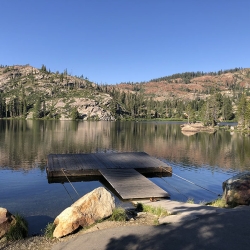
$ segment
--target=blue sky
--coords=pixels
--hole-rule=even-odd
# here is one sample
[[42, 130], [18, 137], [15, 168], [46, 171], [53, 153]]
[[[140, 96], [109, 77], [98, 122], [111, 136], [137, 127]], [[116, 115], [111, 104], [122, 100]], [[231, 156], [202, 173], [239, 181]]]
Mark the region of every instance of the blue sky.
[[215, 71], [238, 67], [250, 67], [250, 0], [70, 0], [2, 0], [0, 4], [1, 11], [0, 20], [1, 25], [0, 52], [0, 64], [4, 65], [29, 64], [40, 69], [43, 64], [52, 71], [63, 72], [66, 68], [69, 74], [87, 77], [94, 82], [113, 84], [123, 82], [147, 81], [153, 78], [190, 71]]

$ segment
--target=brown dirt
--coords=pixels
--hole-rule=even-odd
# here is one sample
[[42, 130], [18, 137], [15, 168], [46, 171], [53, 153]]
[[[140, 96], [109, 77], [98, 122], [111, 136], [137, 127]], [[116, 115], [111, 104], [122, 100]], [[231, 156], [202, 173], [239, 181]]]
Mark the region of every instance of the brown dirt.
[[96, 224], [88, 228], [79, 230], [78, 232], [62, 238], [60, 239], [49, 239], [43, 236], [29, 237], [25, 239], [13, 242], [0, 241], [0, 249], [3, 250], [50, 250], [54, 244], [62, 241], [66, 241], [77, 236], [81, 234], [89, 233], [100, 230], [104, 230], [110, 228], [129, 226], [134, 225], [132, 226], [145, 225], [156, 225], [158, 222], [158, 217], [150, 213], [142, 212], [136, 214], [132, 211], [129, 211], [127, 215], [128, 215], [128, 220], [119, 222], [120, 221], [114, 221], [106, 220], [102, 222]]

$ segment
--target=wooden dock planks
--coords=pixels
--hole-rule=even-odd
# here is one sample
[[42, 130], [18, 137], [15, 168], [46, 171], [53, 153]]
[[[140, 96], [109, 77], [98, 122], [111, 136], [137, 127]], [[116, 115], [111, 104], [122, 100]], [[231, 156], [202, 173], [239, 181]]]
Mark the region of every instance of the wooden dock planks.
[[125, 153], [105, 153], [83, 154], [49, 154], [48, 159], [47, 175], [48, 177], [49, 183], [58, 182], [64, 182], [69, 180], [72, 181], [76, 181], [80, 178], [100, 179], [102, 175], [124, 200], [131, 199], [135, 199], [155, 197], [157, 198], [162, 197], [169, 197], [168, 193], [146, 178], [145, 176], [171, 176], [172, 172], [172, 168], [165, 163], [143, 152], [127, 152]]
[[50, 172], [57, 171], [62, 169], [67, 169], [68, 171], [73, 170], [78, 170], [109, 169], [129, 169], [152, 168], [159, 168], [161, 167], [171, 169], [167, 164], [143, 152], [129, 152], [127, 153], [106, 153], [84, 154], [50, 154], [48, 157], [48, 171]]
[[157, 197], [155, 198], [164, 197], [169, 197], [169, 194], [165, 191], [149, 180], [134, 169], [101, 169], [99, 170], [104, 177], [123, 199], [126, 200], [131, 199]]

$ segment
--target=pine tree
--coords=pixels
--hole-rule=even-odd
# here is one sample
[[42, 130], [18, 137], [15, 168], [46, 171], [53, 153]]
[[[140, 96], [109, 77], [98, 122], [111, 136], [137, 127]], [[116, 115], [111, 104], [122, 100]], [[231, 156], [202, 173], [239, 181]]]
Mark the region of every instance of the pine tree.
[[187, 107], [186, 111], [188, 118], [188, 123], [190, 123], [195, 122], [196, 118], [195, 120], [195, 112], [193, 108], [191, 103], [189, 103]]
[[202, 122], [203, 122], [205, 126], [215, 126], [217, 123], [219, 115], [219, 111], [220, 103], [217, 101], [216, 96], [217, 95], [213, 95], [205, 102], [202, 108], [201, 115]]
[[23, 109], [22, 113], [24, 118], [26, 118], [27, 114], [27, 102], [25, 97], [23, 100]]
[[35, 119], [40, 118], [41, 106], [41, 99], [39, 96], [34, 106], [34, 110], [33, 117]]
[[1, 92], [0, 95], [0, 118], [3, 118], [5, 115], [5, 100]]
[[62, 72], [60, 75], [60, 82], [63, 82], [64, 78], [64, 76]]
[[79, 113], [77, 109], [77, 107], [73, 107], [75, 108], [72, 108], [71, 114], [71, 118], [72, 120], [76, 120], [79, 119]]
[[250, 103], [248, 100], [247, 105], [247, 107], [245, 115], [245, 128], [248, 129], [250, 128]]
[[40, 70], [42, 73], [47, 73], [47, 70], [45, 65], [43, 63], [42, 66]]
[[224, 95], [223, 100], [223, 102], [221, 110], [222, 115], [222, 119], [225, 120], [230, 120], [234, 118], [233, 110], [232, 107], [232, 103], [229, 97], [225, 97]]
[[249, 126], [250, 116], [250, 105], [248, 101], [247, 100], [245, 93], [243, 93], [240, 99], [237, 107], [237, 111], [238, 125], [239, 127], [246, 128]]

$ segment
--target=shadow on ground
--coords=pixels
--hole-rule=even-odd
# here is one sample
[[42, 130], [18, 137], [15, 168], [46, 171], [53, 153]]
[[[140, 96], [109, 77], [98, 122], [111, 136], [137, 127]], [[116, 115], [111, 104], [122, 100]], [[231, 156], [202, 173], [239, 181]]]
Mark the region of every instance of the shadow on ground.
[[224, 214], [211, 216], [210, 214], [203, 217], [177, 225], [170, 225], [172, 224], [158, 226], [145, 229], [138, 227], [136, 234], [132, 234], [124, 235], [118, 238], [116, 236], [109, 239], [108, 243], [104, 249], [108, 250], [119, 249], [176, 249], [189, 249], [187, 250], [206, 249], [249, 249], [249, 237], [250, 227], [249, 223], [250, 219], [250, 213], [242, 212]]
[[230, 212], [219, 214], [212, 214], [204, 215], [194, 220], [182, 222], [175, 224], [169, 224], [157, 226], [130, 226], [107, 229], [81, 235], [56, 245], [51, 249], [56, 250], [66, 250], [87, 249], [92, 250], [96, 249], [101, 250], [112, 250], [116, 249], [123, 250], [137, 250], [141, 249], [145, 250], [180, 249], [190, 250], [205, 249], [213, 250], [218, 249], [224, 249], [231, 250], [240, 249], [242, 250], [249, 249], [250, 215], [250, 209], [244, 211]]

